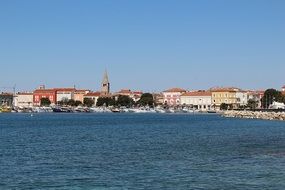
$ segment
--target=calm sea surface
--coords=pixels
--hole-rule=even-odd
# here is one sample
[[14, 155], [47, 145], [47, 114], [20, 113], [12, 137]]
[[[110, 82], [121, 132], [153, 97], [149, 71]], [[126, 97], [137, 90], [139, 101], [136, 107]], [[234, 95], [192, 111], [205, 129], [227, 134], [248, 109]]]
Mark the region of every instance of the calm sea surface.
[[21, 189], [80, 190], [155, 189], [190, 189], [245, 190], [256, 189], [285, 190], [285, 122], [273, 121], [230, 119], [222, 118], [216, 115], [185, 115], [151, 114], [35, 114], [33, 118], [28, 114], [0, 114], [0, 190]]

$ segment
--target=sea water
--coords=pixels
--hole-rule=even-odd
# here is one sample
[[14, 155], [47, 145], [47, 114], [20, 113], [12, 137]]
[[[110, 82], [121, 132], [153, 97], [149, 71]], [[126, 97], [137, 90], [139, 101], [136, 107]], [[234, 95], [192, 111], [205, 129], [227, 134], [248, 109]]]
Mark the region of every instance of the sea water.
[[32, 117], [28, 114], [0, 114], [0, 190], [20, 189], [77, 190], [156, 189], [189, 189], [246, 190], [256, 189], [285, 190], [285, 122], [223, 118], [218, 115], [200, 114], [89, 114], [84, 114], [36, 114]]

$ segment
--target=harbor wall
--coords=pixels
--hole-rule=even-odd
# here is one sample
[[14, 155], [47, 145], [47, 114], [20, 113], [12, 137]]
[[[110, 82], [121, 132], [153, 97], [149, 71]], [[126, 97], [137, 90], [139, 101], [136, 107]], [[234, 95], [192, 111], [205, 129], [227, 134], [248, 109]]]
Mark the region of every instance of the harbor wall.
[[276, 120], [285, 121], [285, 111], [277, 112], [272, 111], [274, 112], [265, 111], [267, 112], [259, 111], [236, 111], [232, 110], [230, 111], [226, 111], [222, 113], [223, 118], [224, 117], [233, 118], [238, 118], [255, 119], [272, 120]]

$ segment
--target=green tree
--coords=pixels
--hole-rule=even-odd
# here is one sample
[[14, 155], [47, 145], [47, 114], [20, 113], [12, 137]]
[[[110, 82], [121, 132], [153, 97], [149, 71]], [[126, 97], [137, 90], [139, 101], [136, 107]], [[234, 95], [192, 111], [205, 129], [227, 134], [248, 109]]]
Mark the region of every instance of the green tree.
[[142, 105], [143, 106], [150, 105], [148, 106], [153, 106], [154, 102], [154, 99], [152, 94], [148, 93], [144, 93], [144, 95], [143, 93], [140, 99], [138, 102], [138, 104]]
[[58, 101], [57, 104], [58, 105], [62, 106], [63, 104], [64, 106], [64, 102], [62, 101]]
[[41, 106], [50, 106], [51, 102], [49, 99], [50, 98], [41, 98], [40, 103]]
[[76, 107], [83, 104], [82, 103], [82, 102], [78, 100], [74, 102], [76, 103], [74, 104]]
[[252, 110], [256, 109], [258, 105], [258, 101], [256, 101], [252, 99], [250, 99], [249, 101], [248, 99], [247, 107], [251, 109]]
[[116, 104], [119, 106], [124, 106], [129, 107], [133, 105], [134, 103], [134, 102], [129, 96], [119, 95], [118, 100], [117, 98]]
[[64, 106], [68, 105], [69, 99], [67, 98], [62, 98], [62, 100], [57, 102], [57, 104], [61, 106]]
[[263, 98], [261, 99], [262, 107], [264, 108], [268, 108], [274, 101], [279, 102], [283, 102], [284, 100], [284, 98], [281, 92], [275, 89], [267, 89], [264, 94]]
[[85, 106], [90, 107], [92, 107], [94, 104], [94, 100], [90, 98], [84, 98], [84, 102], [83, 102]]
[[67, 105], [71, 106], [75, 106], [75, 100], [71, 99], [67, 101]]
[[222, 103], [220, 106], [221, 111], [222, 110], [226, 110], [233, 109], [233, 105], [231, 104]]
[[111, 106], [115, 105], [115, 103], [116, 103], [114, 98], [108, 97], [99, 97], [97, 101], [96, 106], [100, 106], [98, 107], [103, 106], [108, 106], [106, 107]]

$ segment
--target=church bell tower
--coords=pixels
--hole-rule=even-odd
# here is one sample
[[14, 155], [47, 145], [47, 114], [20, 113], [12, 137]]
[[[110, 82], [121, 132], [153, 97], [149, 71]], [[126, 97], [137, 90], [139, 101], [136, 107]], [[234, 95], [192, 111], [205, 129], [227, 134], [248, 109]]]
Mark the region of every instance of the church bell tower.
[[105, 71], [101, 86], [101, 95], [105, 96], [110, 94], [110, 85], [107, 71]]

